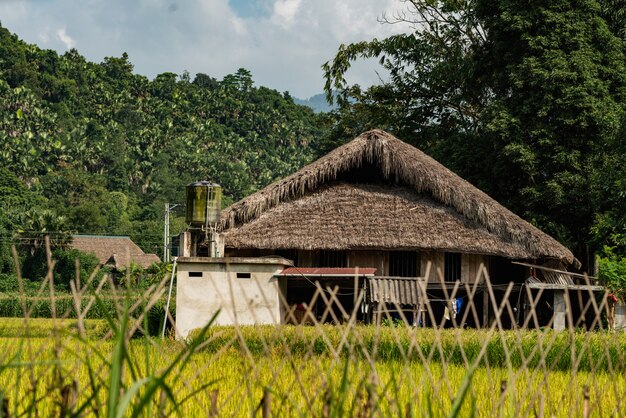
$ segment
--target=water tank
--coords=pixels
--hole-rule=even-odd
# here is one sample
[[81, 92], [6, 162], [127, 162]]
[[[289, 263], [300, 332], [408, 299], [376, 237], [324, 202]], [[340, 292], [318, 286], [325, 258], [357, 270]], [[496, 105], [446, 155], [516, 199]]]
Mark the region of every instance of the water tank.
[[220, 185], [206, 181], [200, 181], [186, 185], [186, 223], [198, 226], [219, 222], [221, 205], [222, 189]]

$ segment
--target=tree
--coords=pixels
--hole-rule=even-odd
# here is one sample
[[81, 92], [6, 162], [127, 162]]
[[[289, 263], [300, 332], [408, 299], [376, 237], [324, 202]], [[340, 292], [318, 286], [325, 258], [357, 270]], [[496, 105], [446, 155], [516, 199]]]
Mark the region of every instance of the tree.
[[610, 30], [596, 1], [554, 0], [542, 5], [511, 0], [478, 3], [477, 14], [488, 36], [477, 60], [478, 81], [491, 88], [493, 97], [482, 112], [486, 125], [481, 131], [496, 155], [497, 164], [493, 166], [492, 177], [500, 179], [493, 190], [529, 219], [535, 219], [539, 224], [576, 249], [580, 258], [585, 257], [595, 210], [593, 175], [603, 155], [613, 152], [625, 110], [623, 104], [626, 99], [626, 73], [622, 43]]
[[[33, 208], [36, 212], [46, 208], [56, 216], [63, 216], [74, 231], [84, 233], [131, 234], [145, 250], [151, 251], [162, 242], [162, 211], [164, 202], [183, 203], [186, 183], [202, 179], [212, 180], [224, 186], [226, 202], [237, 199], [302, 166], [312, 159], [316, 135], [324, 130], [323, 119], [274, 90], [256, 86], [249, 71], [242, 69], [220, 81], [199, 73], [192, 83], [188, 74], [162, 73], [152, 80], [132, 72], [134, 67], [125, 53], [120, 58], [108, 57], [101, 63], [89, 62], [74, 49], [62, 55], [27, 44], [0, 27], [0, 143], [0, 166], [5, 167], [29, 190], [43, 197], [44, 203]], [[13, 190], [9, 198], [19, 199], [19, 190]], [[16, 221], [10, 230], [15, 230], [20, 223]]]
[[[406, 14], [396, 18], [414, 23], [415, 32], [341, 47], [332, 62], [325, 65], [326, 93], [339, 87], [344, 92], [335, 132], [338, 140], [359, 119], [372, 120], [417, 145], [518, 213], [570, 245], [581, 259], [586, 259], [597, 203], [607, 197], [597, 191], [597, 182], [608, 174], [598, 172], [606, 155], [619, 155], [617, 144], [625, 113], [626, 72], [624, 66], [624, 43], [611, 29], [599, 4], [593, 0], [559, 0], [531, 3], [519, 0], [434, 1], [411, 0]], [[390, 82], [363, 91], [357, 86], [346, 86], [344, 76], [353, 60], [377, 56], [390, 73]]]

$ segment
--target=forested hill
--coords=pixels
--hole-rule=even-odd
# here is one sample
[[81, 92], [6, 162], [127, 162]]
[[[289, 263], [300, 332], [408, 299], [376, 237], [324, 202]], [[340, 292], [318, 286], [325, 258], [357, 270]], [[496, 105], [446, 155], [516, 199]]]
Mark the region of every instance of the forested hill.
[[64, 229], [84, 233], [124, 234], [135, 238], [145, 249], [154, 251], [161, 240], [163, 206], [165, 202], [182, 203], [185, 183], [207, 178], [223, 185], [227, 200], [240, 198], [302, 166], [313, 158], [314, 140], [322, 134], [324, 116], [316, 115], [310, 108], [295, 104], [289, 94], [254, 85], [250, 72], [244, 69], [218, 80], [202, 73], [197, 75], [164, 73], [152, 80], [133, 73], [133, 66], [126, 54], [119, 58], [105, 58], [103, 63], [90, 63], [74, 49], [62, 55], [23, 42], [0, 25], [0, 159], [1, 175], [0, 200], [4, 205], [2, 219], [3, 237], [20, 228], [24, 230], [45, 228], [45, 222], [60, 225], [49, 229]]

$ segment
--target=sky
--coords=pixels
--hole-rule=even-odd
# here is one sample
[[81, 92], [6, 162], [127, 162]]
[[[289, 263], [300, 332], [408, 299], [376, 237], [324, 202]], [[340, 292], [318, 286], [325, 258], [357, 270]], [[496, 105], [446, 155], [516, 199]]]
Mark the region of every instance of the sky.
[[[406, 8], [401, 0], [0, 0], [0, 21], [4, 27], [28, 42], [60, 52], [75, 48], [90, 61], [101, 62], [108, 56], [119, 56], [126, 51], [137, 73], [151, 77], [167, 71], [181, 74], [186, 70], [193, 76], [197, 73], [204, 73], [218, 79], [241, 68], [251, 70], [256, 85], [267, 86], [303, 99], [322, 92], [324, 83], [321, 64], [333, 58], [340, 44], [385, 37], [411, 29], [401, 24], [381, 24], [378, 20], [384, 14], [390, 16]], [[374, 60], [354, 64], [347, 76], [348, 82], [368, 86], [386, 77]]]

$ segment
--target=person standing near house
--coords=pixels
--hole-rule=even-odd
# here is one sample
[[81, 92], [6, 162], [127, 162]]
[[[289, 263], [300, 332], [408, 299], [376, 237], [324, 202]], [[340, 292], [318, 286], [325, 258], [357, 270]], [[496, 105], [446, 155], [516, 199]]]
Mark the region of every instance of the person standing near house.
[[613, 293], [609, 293], [607, 297], [607, 317], [608, 327], [609, 331], [615, 332], [615, 313], [616, 305], [618, 301], [617, 297]]

